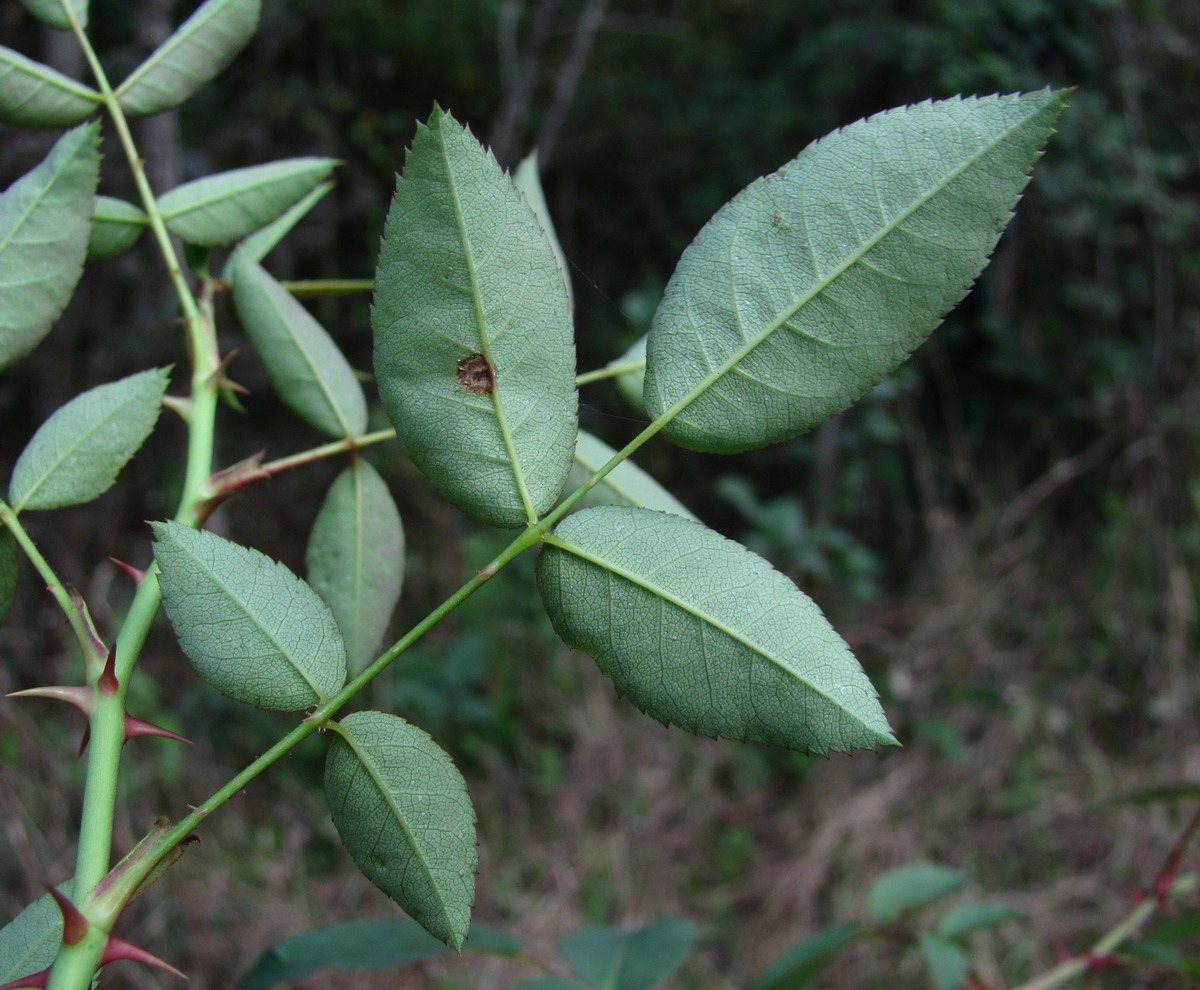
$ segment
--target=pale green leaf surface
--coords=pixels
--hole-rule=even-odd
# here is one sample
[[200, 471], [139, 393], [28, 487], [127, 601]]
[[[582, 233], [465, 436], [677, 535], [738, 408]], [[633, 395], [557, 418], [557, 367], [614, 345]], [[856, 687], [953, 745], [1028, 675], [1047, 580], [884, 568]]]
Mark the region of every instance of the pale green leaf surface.
[[[62, 915], [53, 898], [47, 893], [29, 905], [0, 930], [0, 982], [5, 983], [39, 972], [52, 964], [62, 944]], [[59, 889], [70, 897], [72, 882], [60, 885]]]
[[136, 241], [149, 222], [144, 211], [134, 204], [108, 196], [96, 196], [93, 214], [93, 220], [87, 254], [88, 259], [108, 257], [127, 249]]
[[7, 528], [0, 528], [0, 623], [3, 623], [14, 600], [18, 576], [18, 562], [15, 539]]
[[302, 199], [291, 207], [276, 220], [247, 237], [229, 259], [223, 273], [223, 278], [231, 283], [235, 280], [234, 262], [240, 257], [248, 257], [259, 263], [334, 186], [333, 182], [323, 182], [317, 186]]
[[85, 503], [105, 492], [113, 484], [119, 471], [142, 445], [157, 420], [168, 381], [169, 369], [152, 369], [86, 391], [59, 409], [40, 427], [15, 464], [8, 501], [17, 512], [27, 509], [51, 509]]
[[814, 985], [817, 979], [846, 945], [867, 932], [862, 926], [849, 923], [838, 923], [818, 931], [794, 945], [773, 961], [755, 983], [753, 990], [805, 990]]
[[781, 169], [751, 184], [715, 215], [684, 253], [649, 332], [644, 400], [651, 417], [680, 409], [665, 432], [674, 441], [691, 449], [727, 453], [758, 447], [803, 433], [852, 403], [900, 364], [965, 294], [985, 264], [1064, 105], [1066, 93], [1046, 91], [1031, 94], [928, 102], [883, 113], [825, 136]]
[[71, 24], [67, 11], [69, 5], [81, 27], [86, 27], [88, 23], [88, 0], [22, 0], [23, 5], [37, 18], [50, 26], [63, 30], [70, 30]]
[[696, 931], [694, 923], [684, 918], [667, 918], [637, 930], [627, 931], [613, 928], [590, 926], [568, 932], [560, 941], [560, 953], [575, 972], [597, 990], [648, 990], [664, 979], [683, 962], [695, 941]]
[[6, 47], [0, 46], [0, 121], [18, 126], [35, 127], [67, 127], [81, 122], [97, 111], [101, 98], [97, 91], [70, 78], [48, 66], [32, 60]]
[[282, 401], [308, 424], [333, 437], [354, 436], [367, 430], [367, 407], [363, 390], [353, 370], [329, 334], [302, 305], [250, 257], [239, 257], [234, 263], [234, 301], [244, 329], [262, 360], [272, 384]]
[[[578, 506], [609, 504], [632, 505], [674, 514], [698, 521], [691, 512], [651, 476], [627, 458], [611, 471], [584, 498]], [[579, 487], [597, 470], [609, 461], [616, 453], [614, 449], [586, 431], [579, 432], [575, 452], [575, 462], [568, 488]]]
[[261, 0], [206, 0], [189, 18], [118, 87], [116, 94], [123, 111], [135, 116], [154, 114], [178, 106], [224, 69], [242, 49], [255, 32], [261, 9]]
[[513, 183], [525, 198], [537, 218], [552, 249], [563, 279], [569, 302], [573, 310], [574, 302], [573, 291], [566, 257], [559, 242], [540, 179], [537, 152], [534, 151], [520, 162], [513, 174]]
[[[428, 124], [418, 130], [390, 211], [379, 260], [373, 316], [376, 373], [386, 410], [414, 461], [449, 499], [476, 518], [493, 525], [518, 526], [550, 509], [559, 497], [571, 464], [578, 419], [571, 319], [564, 284], [554, 254], [533, 213], [491, 155], [453, 117], [436, 110]], [[470, 361], [484, 373], [470, 378]], [[495, 382], [486, 381], [489, 364]]]
[[623, 694], [651, 716], [700, 734], [769, 743], [819, 753], [895, 743], [874, 689], [846, 645], [811, 600], [760, 557], [691, 520], [643, 509], [608, 506], [582, 510], [562, 520], [545, 547], [538, 568], [538, 586], [555, 629], [568, 644], [590, 654]]
[[954, 943], [927, 932], [921, 932], [918, 936], [919, 950], [931, 973], [935, 990], [957, 990], [964, 985], [971, 970], [970, 958], [962, 948]]
[[[451, 954], [452, 950], [412, 920], [363, 920], [303, 932], [283, 940], [267, 950], [237, 983], [241, 990], [265, 990], [274, 985], [299, 979], [324, 968], [348, 971], [391, 968]], [[462, 949], [510, 957], [520, 952], [521, 943], [508, 934], [480, 923], [473, 923]]]
[[620, 357], [609, 363], [607, 367], [624, 369], [616, 377], [616, 387], [623, 397], [636, 409], [644, 411], [643, 395], [646, 364], [647, 335], [640, 338]]
[[205, 246], [227, 245], [238, 241], [275, 220], [327, 179], [336, 164], [336, 160], [321, 158], [296, 158], [210, 175], [179, 186], [160, 196], [157, 202], [168, 228], [189, 243]]
[[357, 712], [341, 720], [326, 762], [325, 787], [333, 821], [349, 853], [364, 874], [434, 936], [455, 949], [461, 949], [469, 927], [477, 864], [475, 816], [463, 779], [447, 754], [422, 730], [395, 716], [374, 712]]
[[353, 674], [361, 671], [375, 656], [402, 591], [405, 545], [400, 515], [385, 482], [367, 462], [358, 458], [336, 478], [317, 516], [307, 548], [308, 581], [330, 607], [346, 642], [348, 668]]
[[936, 933], [943, 938], [958, 938], [982, 929], [999, 925], [1007, 921], [1022, 917], [1022, 912], [1000, 905], [981, 903], [970, 903], [954, 906], [938, 921]]
[[897, 868], [886, 873], [875, 882], [868, 895], [868, 909], [872, 920], [885, 923], [894, 920], [905, 912], [924, 906], [944, 897], [961, 888], [966, 882], [966, 876], [959, 870], [939, 864], [917, 863]]
[[0, 195], [0, 297], [5, 301], [0, 311], [0, 369], [32, 350], [48, 333], [52, 323], [64, 309], [81, 274], [87, 246], [100, 159], [98, 143], [99, 123], [92, 123], [63, 134], [44, 161]]
[[164, 606], [182, 647], [202, 679], [228, 697], [270, 710], [297, 711], [325, 701], [344, 685], [346, 671], [344, 646], [332, 614], [316, 592], [283, 565], [254, 550], [173, 522], [152, 524]]

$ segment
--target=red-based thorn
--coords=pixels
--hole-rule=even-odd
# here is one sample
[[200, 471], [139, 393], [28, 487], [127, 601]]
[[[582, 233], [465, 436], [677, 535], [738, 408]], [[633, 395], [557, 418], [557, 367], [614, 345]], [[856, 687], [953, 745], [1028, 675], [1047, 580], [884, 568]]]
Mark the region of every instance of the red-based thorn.
[[77, 758], [82, 758], [89, 744], [91, 731], [90, 724], [85, 727], [77, 755]]
[[116, 694], [119, 688], [119, 683], [116, 673], [116, 645], [115, 642], [108, 652], [107, 660], [103, 671], [97, 683], [98, 690], [106, 697], [111, 698]]
[[10, 693], [7, 697], [42, 697], [66, 701], [81, 709], [84, 713], [90, 715], [94, 706], [94, 692], [89, 688], [81, 686], [47, 686]]
[[177, 969], [140, 948], [114, 936], [110, 936], [106, 945], [101, 961], [101, 966], [107, 965], [113, 962], [125, 960], [140, 963], [160, 969], [186, 980], [187, 976]]
[[63, 943], [69, 946], [76, 945], [88, 934], [89, 924], [87, 920], [75, 905], [64, 895], [56, 889], [47, 885], [46, 889], [58, 905], [63, 917]]
[[1119, 964], [1117, 957], [1111, 954], [1102, 954], [1088, 953], [1085, 958], [1087, 969], [1091, 971], [1115, 966]]
[[1057, 959], [1060, 963], [1065, 962], [1073, 958], [1073, 954], [1069, 950], [1065, 943], [1060, 940], [1056, 940], [1054, 947]]
[[125, 715], [124, 720], [124, 740], [127, 741], [135, 737], [150, 736], [155, 736], [177, 741], [188, 745], [192, 745], [191, 741], [182, 736], [147, 722]]
[[1129, 896], [1130, 904], [1135, 907], [1140, 905], [1146, 900], [1146, 894], [1144, 890], [1138, 887], [1135, 887], [1130, 890]]
[[47, 968], [28, 976], [11, 981], [0, 986], [0, 990], [17, 990], [17, 988], [39, 988], [43, 990], [47, 987], [50, 970], [48, 966]]
[[139, 586], [146, 576], [147, 571], [139, 569], [127, 563], [112, 557], [108, 558], [126, 573], [134, 582], [135, 586]]

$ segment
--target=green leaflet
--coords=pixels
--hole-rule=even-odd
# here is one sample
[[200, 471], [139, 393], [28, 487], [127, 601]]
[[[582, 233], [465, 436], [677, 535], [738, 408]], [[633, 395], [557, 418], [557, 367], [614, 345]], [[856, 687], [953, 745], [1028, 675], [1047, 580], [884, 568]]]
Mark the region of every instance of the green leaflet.
[[0, 528], [0, 624], [4, 621], [15, 597], [18, 575], [18, 563], [15, 540], [8, 528]]
[[633, 343], [624, 354], [607, 365], [608, 369], [621, 368], [621, 373], [616, 376], [616, 387], [623, 397], [636, 409], [644, 411], [643, 396], [646, 363], [647, 337], [645, 335]]
[[666, 290], [649, 335], [644, 400], [651, 417], [679, 410], [664, 432], [677, 443], [698, 450], [731, 454], [801, 434], [850, 404], [902, 362], [967, 292], [987, 260], [1065, 103], [1065, 93], [1047, 90], [1031, 94], [928, 102], [879, 114], [826, 136], [776, 172], [754, 182], [715, 215], [684, 254]]
[[182, 648], [203, 680], [229, 697], [269, 710], [296, 711], [324, 702], [342, 687], [346, 673], [344, 646], [332, 614], [316, 593], [283, 565], [258, 552], [173, 522], [152, 524], [164, 607], [175, 629]]
[[919, 950], [931, 973], [935, 990], [955, 990], [964, 986], [971, 971], [971, 964], [969, 956], [959, 945], [927, 932], [922, 932], [918, 934]]
[[946, 912], [938, 922], [936, 932], [940, 936], [948, 939], [959, 938], [985, 928], [997, 926], [1005, 922], [1023, 917], [1022, 912], [1006, 906], [983, 903], [968, 903], [957, 905]]
[[236, 242], [276, 219], [328, 177], [336, 163], [334, 159], [314, 158], [296, 158], [215, 174], [178, 186], [159, 197], [157, 202], [168, 228], [189, 243], [205, 246], [229, 245]]
[[[6, 983], [39, 972], [52, 964], [62, 944], [62, 915], [53, 898], [47, 893], [29, 905], [9, 923], [0, 929], [0, 981]], [[72, 889], [72, 881], [60, 885], [59, 889], [69, 896]]]
[[115, 482], [116, 476], [149, 435], [158, 417], [171, 369], [153, 369], [86, 391], [59, 409], [41, 426], [21, 454], [13, 471], [9, 501], [15, 511], [57, 508], [85, 503], [105, 492]]
[[524, 197], [537, 218], [552, 249], [563, 279], [569, 303], [573, 311], [574, 305], [573, 291], [568, 271], [567, 259], [556, 234], [549, 208], [540, 179], [536, 149], [520, 162], [513, 174], [513, 182], [517, 189]]
[[552, 249], [533, 213], [491, 155], [454, 118], [437, 110], [417, 133], [389, 213], [378, 266], [373, 316], [376, 372], [385, 408], [414, 461], [449, 499], [476, 518], [493, 525], [520, 526], [547, 511], [559, 497], [571, 463], [578, 421], [571, 320], [564, 282]]
[[[453, 951], [411, 920], [366, 920], [346, 923], [300, 933], [285, 939], [265, 952], [248, 972], [239, 979], [238, 986], [243, 990], [263, 990], [280, 983], [293, 981], [325, 968], [352, 971], [371, 969], [388, 969], [414, 962], [448, 955]], [[520, 952], [521, 944], [510, 935], [480, 923], [474, 923], [462, 948], [511, 958]]]
[[101, 98], [97, 91], [70, 78], [45, 65], [32, 60], [8, 48], [0, 46], [0, 121], [18, 126], [35, 127], [66, 127], [79, 123], [97, 111]]
[[323, 182], [317, 186], [301, 200], [291, 207], [276, 220], [247, 237], [229, 259], [225, 267], [222, 278], [231, 283], [235, 280], [234, 262], [241, 257], [247, 257], [257, 262], [261, 261], [293, 228], [335, 185], [331, 182]]
[[95, 200], [92, 225], [87, 254], [88, 260], [111, 256], [127, 249], [135, 243], [148, 222], [145, 212], [134, 204], [108, 196], [97, 196]]
[[190, 17], [117, 88], [116, 94], [123, 111], [134, 116], [154, 114], [180, 105], [226, 67], [242, 49], [255, 32], [261, 11], [261, 0], [207, 0]]
[[234, 300], [245, 331], [263, 361], [272, 384], [283, 402], [307, 423], [332, 437], [355, 436], [367, 430], [367, 408], [363, 390], [353, 370], [329, 334], [310, 313], [252, 259], [240, 255], [234, 262]]
[[334, 823], [351, 857], [366, 876], [434, 936], [455, 949], [461, 949], [469, 927], [477, 861], [474, 812], [462, 778], [447, 754], [422, 730], [395, 716], [370, 711], [353, 713], [341, 720], [327, 759], [325, 789]]
[[832, 925], [818, 931], [797, 943], [774, 960], [754, 984], [753, 990], [805, 990], [812, 986], [841, 950], [852, 941], [868, 933], [867, 929], [855, 924], [841, 923]]
[[86, 27], [88, 23], [88, 0], [22, 0], [23, 5], [37, 18], [47, 24], [58, 29], [67, 30], [71, 29], [71, 22], [67, 12], [68, 6], [74, 13], [75, 18], [81, 27]]
[[897, 868], [886, 873], [875, 882], [868, 895], [868, 909], [871, 917], [875, 922], [885, 923], [893, 921], [907, 911], [929, 904], [958, 890], [966, 883], [966, 876], [959, 870], [938, 864], [917, 863]]
[[26, 354], [43, 339], [68, 302], [81, 273], [87, 246], [100, 160], [98, 142], [99, 124], [94, 122], [68, 132], [60, 138], [44, 161], [0, 195], [0, 296], [5, 300], [0, 315], [0, 369]]
[[638, 930], [626, 931], [614, 928], [588, 926], [568, 933], [560, 940], [560, 952], [572, 969], [594, 990], [649, 990], [661, 982], [683, 962], [696, 939], [696, 927], [691, 921], [681, 918], [667, 918]]
[[691, 520], [643, 509], [607, 506], [583, 510], [567, 517], [549, 537], [538, 567], [539, 590], [556, 631], [570, 645], [591, 654], [620, 691], [652, 717], [706, 735], [762, 742], [819, 753], [895, 743], [873, 688], [849, 650], [813, 602], [763, 559]]
[[[606, 475], [604, 479], [587, 494], [579, 505], [617, 504], [638, 506], [674, 514], [698, 521], [690, 511], [652, 477], [627, 458]], [[575, 464], [571, 476], [572, 487], [579, 487], [598, 469], [608, 462], [615, 454], [615, 450], [586, 431], [580, 431], [576, 443]]]
[[400, 515], [385, 482], [367, 462], [358, 458], [336, 478], [317, 516], [307, 548], [308, 581], [330, 607], [345, 640], [349, 670], [354, 673], [361, 671], [375, 656], [401, 592], [405, 559], [404, 535]]

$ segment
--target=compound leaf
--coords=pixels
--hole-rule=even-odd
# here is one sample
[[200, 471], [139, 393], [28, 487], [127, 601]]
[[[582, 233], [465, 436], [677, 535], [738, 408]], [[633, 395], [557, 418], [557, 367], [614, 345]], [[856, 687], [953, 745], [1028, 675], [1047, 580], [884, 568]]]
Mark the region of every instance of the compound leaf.
[[252, 549], [237, 545], [208, 532], [199, 532], [179, 523], [152, 523], [164, 607], [174, 627], [182, 648], [203, 680], [227, 696], [268, 710], [297, 711], [323, 702], [342, 687], [346, 676], [345, 648], [330, 610], [311, 588], [281, 564]]
[[0, 369], [26, 354], [46, 336], [52, 324], [66, 306], [83, 269], [99, 169], [98, 122], [94, 122], [65, 133], [57, 142], [45, 160], [0, 196], [0, 297], [5, 301], [0, 313]]
[[817, 753], [895, 743], [873, 688], [846, 645], [810, 599], [760, 557], [691, 520], [638, 508], [603, 506], [570, 514], [549, 536], [538, 567], [538, 586], [556, 632], [570, 645], [591, 654], [622, 693], [651, 716], [700, 734], [769, 743]]
[[[690, 511], [652, 477], [627, 458], [614, 469], [584, 497], [581, 505], [618, 504], [637, 506], [675, 514], [698, 521]], [[575, 468], [571, 474], [576, 488], [615, 455], [615, 450], [586, 431], [579, 431], [575, 452]]]
[[666, 290], [649, 335], [644, 400], [651, 417], [677, 412], [664, 432], [685, 448], [724, 453], [751, 449], [803, 433], [853, 402], [903, 361], [968, 290], [988, 258], [1065, 103], [1065, 93], [1045, 92], [929, 102], [884, 112], [826, 136], [776, 172], [754, 182], [717, 213], [686, 250]]
[[116, 198], [105, 196], [96, 196], [91, 231], [87, 252], [88, 259], [108, 257], [127, 249], [134, 244], [149, 222], [145, 212], [138, 206]]
[[476, 518], [493, 525], [519, 526], [547, 511], [559, 497], [571, 463], [578, 421], [571, 319], [562, 274], [537, 218], [491, 155], [449, 115], [437, 110], [416, 135], [389, 214], [378, 265], [373, 316], [376, 372], [385, 408], [413, 459], [449, 499]]
[[477, 863], [474, 813], [463, 780], [450, 758], [424, 731], [395, 716], [370, 711], [353, 713], [340, 721], [327, 761], [324, 785], [333, 820], [347, 850], [363, 873], [428, 931], [454, 949], [461, 949], [469, 927]]
[[169, 369], [152, 369], [86, 391], [59, 409], [41, 426], [21, 454], [13, 471], [9, 500], [15, 511], [52, 509], [85, 503], [105, 492], [115, 482], [116, 476], [149, 435], [158, 417], [169, 376]]
[[696, 928], [691, 921], [681, 918], [668, 918], [634, 931], [589, 926], [567, 933], [559, 942], [562, 956], [575, 972], [596, 990], [648, 990], [664, 979], [681, 964], [695, 942]]
[[272, 384], [283, 402], [311, 426], [333, 437], [353, 436], [366, 431], [367, 409], [363, 390], [353, 370], [329, 334], [307, 310], [249, 256], [241, 256], [234, 263], [234, 300], [245, 331], [262, 360]]
[[68, 7], [73, 13], [80, 26], [86, 28], [88, 23], [88, 0], [22, 0], [23, 5], [36, 17], [44, 23], [62, 30], [71, 30], [71, 20], [68, 14]]
[[336, 160], [321, 158], [296, 158], [215, 174], [181, 185], [160, 196], [157, 202], [168, 228], [187, 242], [203, 246], [227, 245], [238, 241], [276, 219], [327, 178], [336, 164]]
[[50, 67], [32, 60], [4, 46], [0, 46], [0, 121], [18, 126], [35, 127], [67, 127], [81, 122], [97, 111], [102, 97], [97, 91], [62, 74]]
[[[307, 931], [287, 938], [268, 949], [237, 983], [241, 990], [263, 990], [280, 983], [297, 980], [321, 969], [330, 968], [347, 971], [390, 968], [449, 954], [453, 951], [412, 920], [363, 920]], [[480, 923], [473, 923], [462, 949], [509, 957], [520, 953], [521, 943], [508, 934]]]
[[6, 528], [0, 528], [0, 624], [4, 621], [15, 597], [18, 575], [18, 560], [16, 552], [16, 544], [11, 532]]
[[951, 894], [966, 884], [966, 876], [959, 870], [939, 864], [918, 863], [900, 867], [886, 873], [875, 882], [868, 895], [868, 909], [872, 920], [883, 923], [893, 921], [905, 912], [924, 906]]
[[116, 94], [123, 110], [128, 114], [137, 116], [154, 114], [178, 106], [224, 69], [236, 56], [255, 33], [261, 10], [261, 0], [207, 0], [154, 52], [117, 88]]
[[405, 545], [401, 518], [386, 483], [368, 463], [358, 458], [336, 478], [317, 516], [307, 548], [308, 581], [330, 607], [345, 640], [349, 669], [356, 674], [372, 659], [381, 642], [402, 589]]

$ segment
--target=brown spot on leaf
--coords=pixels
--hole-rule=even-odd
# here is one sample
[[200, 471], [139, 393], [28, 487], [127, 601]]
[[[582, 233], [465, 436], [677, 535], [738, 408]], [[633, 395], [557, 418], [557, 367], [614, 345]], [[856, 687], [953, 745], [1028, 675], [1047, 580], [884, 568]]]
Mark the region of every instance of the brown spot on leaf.
[[486, 356], [481, 353], [475, 353], [457, 363], [457, 380], [462, 387], [473, 394], [481, 396], [490, 396], [494, 389], [495, 382], [493, 370]]

